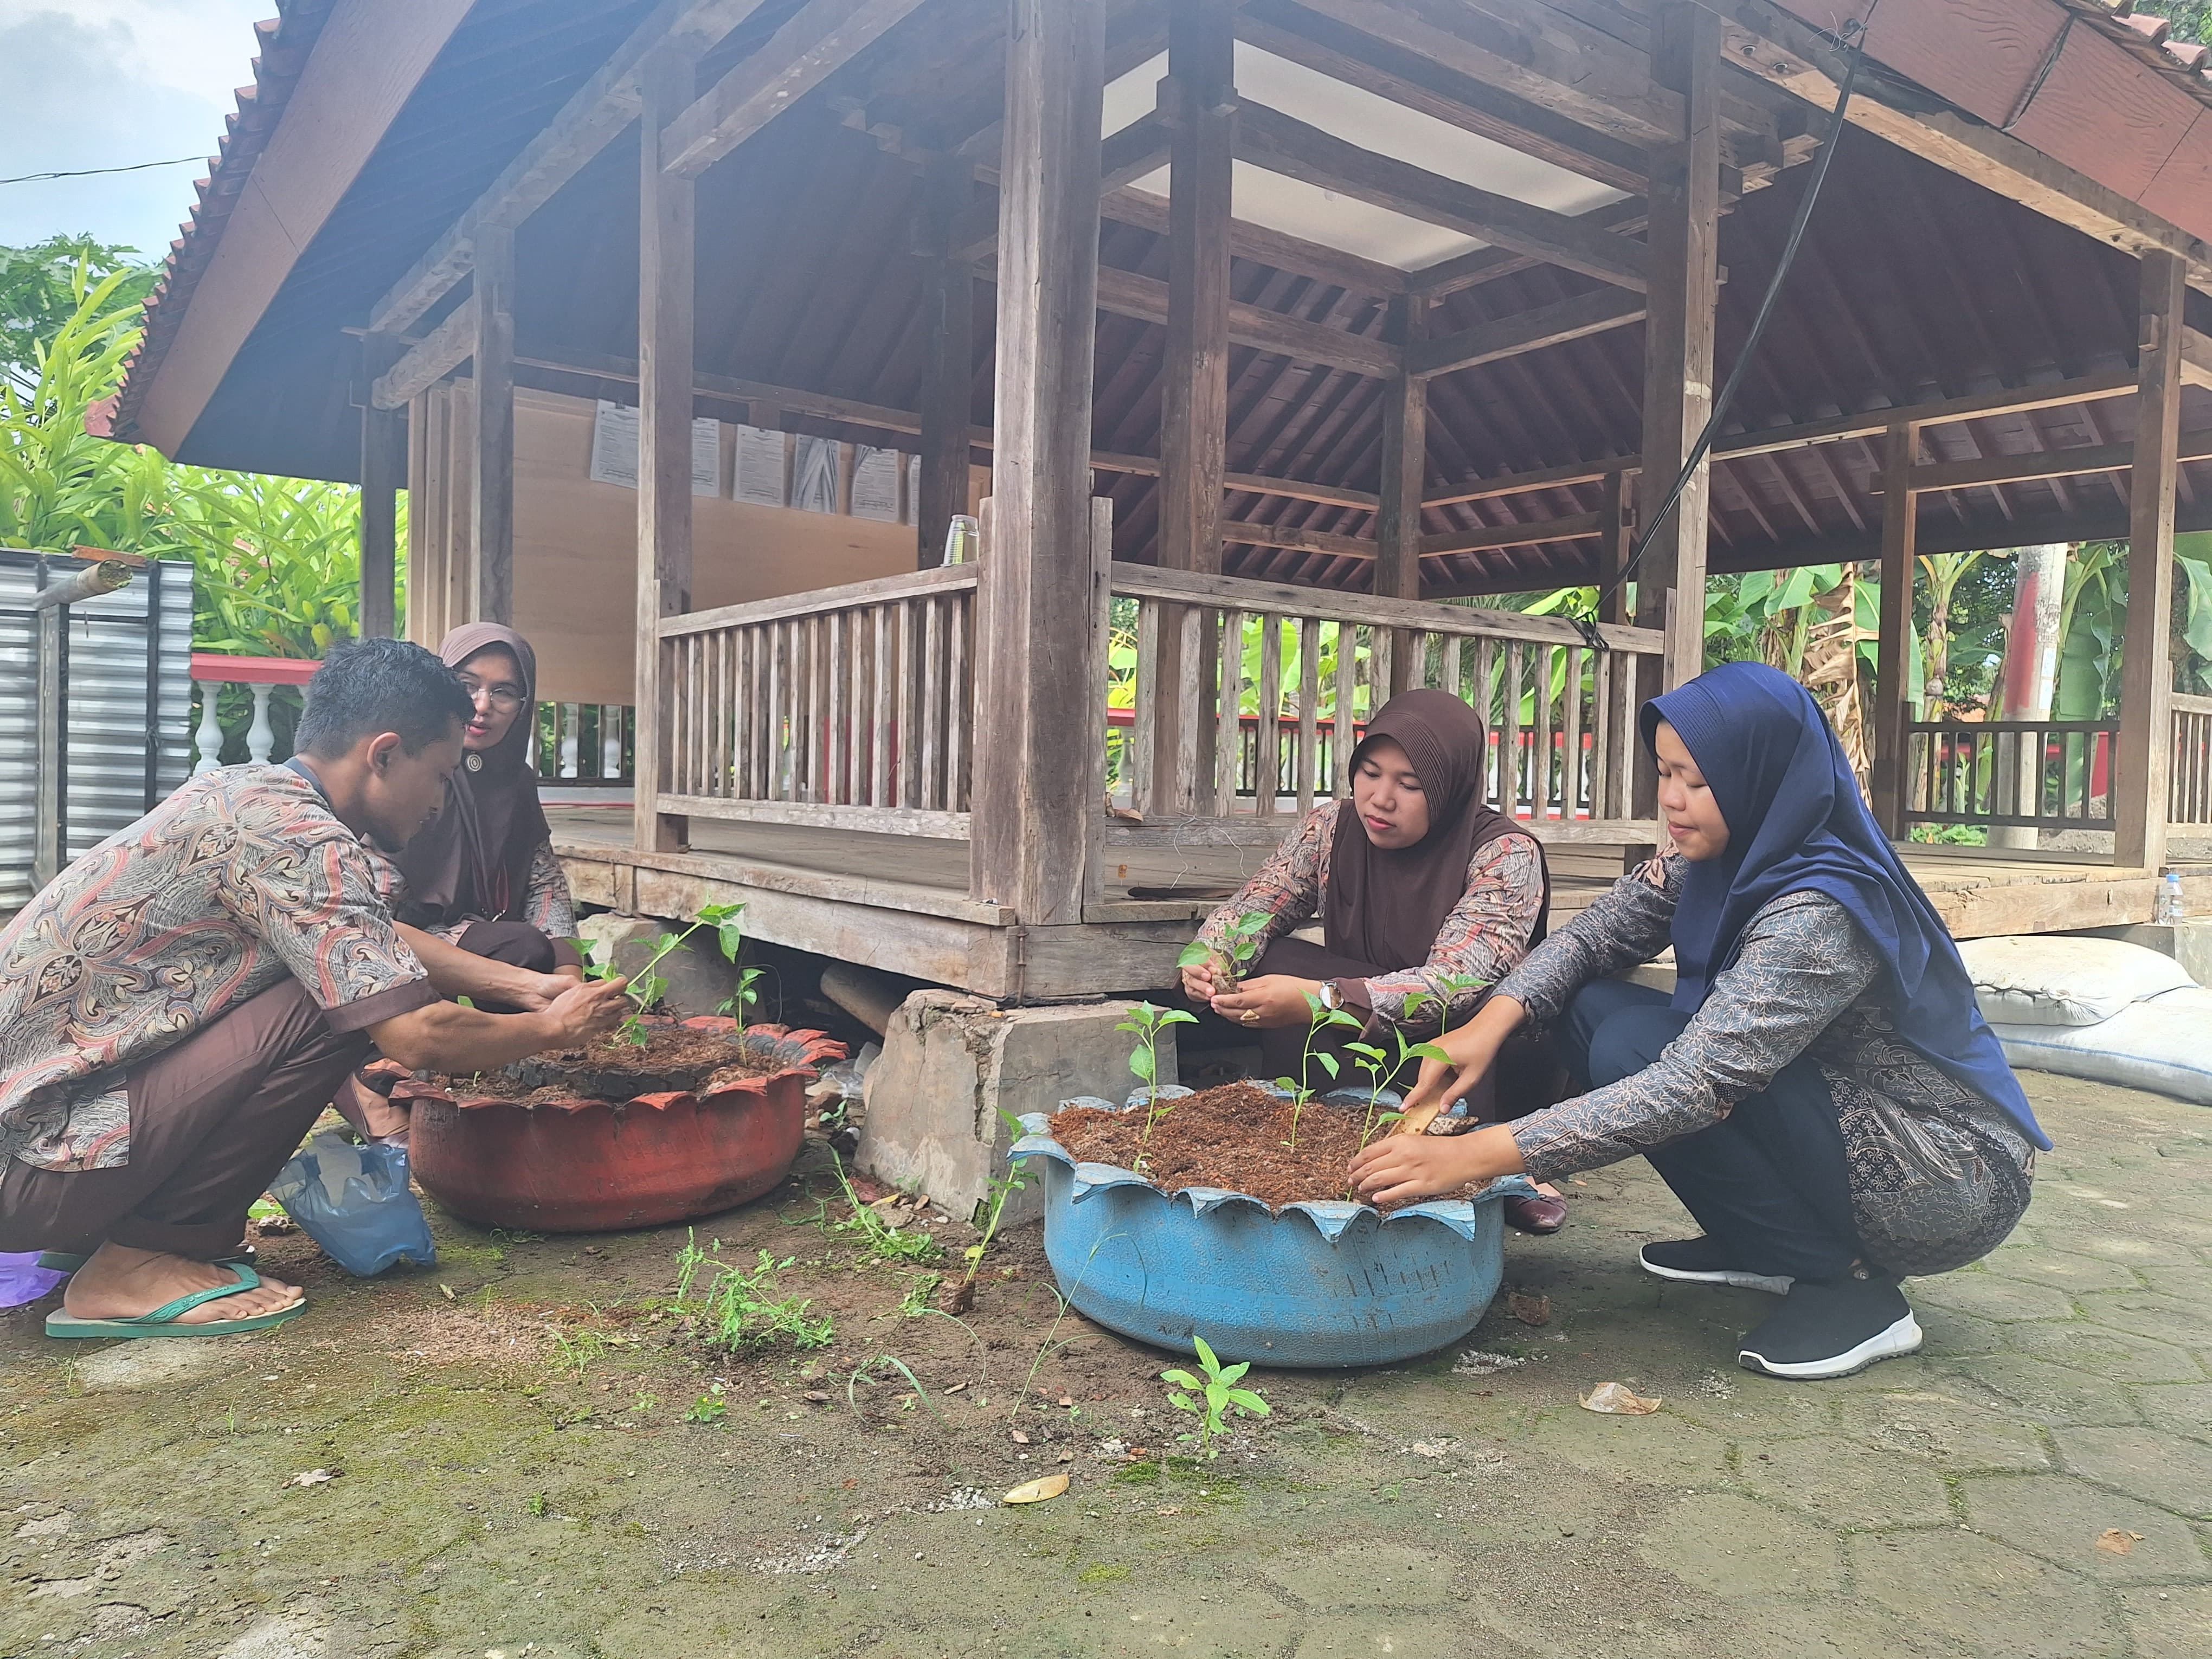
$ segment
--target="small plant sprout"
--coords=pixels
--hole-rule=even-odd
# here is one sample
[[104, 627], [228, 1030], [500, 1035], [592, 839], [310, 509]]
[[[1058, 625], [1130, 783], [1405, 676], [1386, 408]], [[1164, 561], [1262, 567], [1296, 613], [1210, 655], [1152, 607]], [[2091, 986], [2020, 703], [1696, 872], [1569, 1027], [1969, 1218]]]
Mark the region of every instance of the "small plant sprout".
[[1362, 1029], [1358, 1018], [1341, 1009], [1328, 1009], [1316, 993], [1306, 993], [1310, 1018], [1297, 1079], [1279, 1078], [1276, 1083], [1291, 1094], [1293, 1106], [1290, 1139], [1285, 1144], [1292, 1151], [1297, 1149], [1297, 1133], [1304, 1108], [1310, 1103], [1316, 1092], [1310, 1082], [1313, 1067], [1318, 1064], [1333, 1081], [1339, 1076], [1340, 1063], [1335, 1054], [1316, 1051], [1315, 1043], [1322, 1030], [1337, 1026]]
[[710, 1383], [709, 1391], [698, 1396], [684, 1414], [683, 1421], [703, 1425], [719, 1424], [727, 1416], [728, 1403], [725, 1395], [725, 1384], [719, 1379]]
[[878, 1211], [863, 1200], [848, 1176], [842, 1161], [831, 1148], [832, 1164], [852, 1212], [847, 1218], [829, 1224], [830, 1233], [857, 1241], [870, 1261], [919, 1262], [933, 1259], [941, 1252], [937, 1242], [925, 1232], [907, 1231], [890, 1225]]
[[1158, 1044], [1159, 1031], [1176, 1024], [1196, 1024], [1194, 1016], [1184, 1011], [1160, 1009], [1148, 1001], [1140, 1003], [1114, 1029], [1137, 1036], [1129, 1061], [1129, 1069], [1146, 1087], [1147, 1115], [1141, 1143], [1148, 1147], [1149, 1137], [1158, 1121], [1172, 1109], [1172, 1102], [1162, 1100], [1159, 1092]]
[[1195, 939], [1179, 954], [1178, 968], [1211, 968], [1224, 991], [1234, 989], [1256, 959], [1262, 947], [1262, 937], [1272, 918], [1266, 912], [1252, 911], [1241, 914], [1224, 927], [1226, 950]]
[[758, 1251], [757, 1264], [750, 1270], [722, 1260], [719, 1239], [702, 1250], [693, 1232], [678, 1255], [678, 1281], [672, 1309], [711, 1346], [732, 1352], [771, 1346], [783, 1341], [799, 1350], [827, 1346], [834, 1338], [834, 1323], [829, 1316], [809, 1316], [810, 1298], [778, 1296], [775, 1274], [794, 1265], [792, 1256], [778, 1261], [766, 1250]]
[[[667, 981], [654, 972], [659, 963], [702, 928], [714, 927], [722, 955], [735, 966], [743, 945], [743, 933], [738, 920], [744, 907], [739, 903], [702, 906], [694, 921], [679, 932], [664, 933], [655, 939], [651, 955], [635, 974], [629, 975], [627, 994], [636, 1006], [636, 1012], [623, 1021], [617, 1034], [635, 1046], [644, 1047], [647, 1039], [641, 1018], [657, 1006], [667, 991]], [[621, 976], [611, 943], [596, 940], [584, 970], [587, 976], [603, 981]], [[750, 1008], [756, 999], [752, 988], [760, 969], [740, 970], [738, 994], [722, 1005], [724, 1013]]]
[[[1396, 1122], [1404, 1114], [1380, 1109], [1380, 1096], [1388, 1082], [1416, 1060], [1434, 1060], [1449, 1064], [1449, 1055], [1435, 1043], [1409, 1041], [1401, 1025], [1393, 1029], [1394, 1054], [1371, 1043], [1350, 1042], [1345, 1046], [1355, 1057], [1354, 1063], [1369, 1076], [1369, 1100], [1359, 1144], [1362, 1148], [1368, 1145], [1376, 1128]], [[1416, 1017], [1431, 998], [1419, 992], [1407, 996], [1403, 1014], [1407, 1020]]]
[[1183, 1443], [1194, 1441], [1200, 1455], [1210, 1460], [1218, 1456], [1218, 1448], [1212, 1443], [1226, 1432], [1231, 1413], [1256, 1417], [1271, 1415], [1271, 1407], [1256, 1391], [1236, 1386], [1249, 1370], [1249, 1361], [1224, 1367], [1203, 1337], [1193, 1336], [1202, 1376], [1176, 1367], [1161, 1372], [1161, 1380], [1171, 1385], [1167, 1397], [1173, 1408], [1193, 1414], [1199, 1419], [1194, 1432], [1177, 1436]]
[[[978, 1203], [975, 1218], [981, 1237], [963, 1252], [968, 1267], [951, 1298], [948, 1311], [956, 1316], [966, 1314], [973, 1307], [975, 1280], [988, 1250], [994, 1240], [1010, 1198], [1027, 1185], [1024, 1167], [1010, 1164], [1004, 1174], [988, 1179], [986, 1197]], [[999, 1115], [1014, 1139], [1018, 1139], [1028, 1132], [1018, 1118], [1001, 1109]]]

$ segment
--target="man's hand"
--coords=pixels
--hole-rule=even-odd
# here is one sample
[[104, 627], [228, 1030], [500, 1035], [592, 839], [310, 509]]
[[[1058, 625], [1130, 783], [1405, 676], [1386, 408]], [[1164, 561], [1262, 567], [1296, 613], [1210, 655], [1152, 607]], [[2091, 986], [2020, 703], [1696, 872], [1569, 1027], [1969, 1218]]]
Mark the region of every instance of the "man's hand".
[[570, 983], [555, 975], [546, 978], [565, 987], [551, 996], [544, 1010], [559, 1034], [547, 1047], [584, 1047], [613, 1032], [635, 1008], [624, 994], [627, 981], [620, 979]]
[[1272, 1029], [1306, 1024], [1311, 1015], [1307, 996], [1319, 993], [1319, 982], [1289, 975], [1270, 975], [1247, 981], [1235, 989], [1212, 996], [1211, 1006], [1216, 1013], [1240, 1025], [1254, 1029]]
[[1348, 1171], [1351, 1182], [1364, 1199], [1379, 1205], [1402, 1205], [1521, 1170], [1524, 1167], [1509, 1127], [1499, 1124], [1455, 1137], [1391, 1135], [1371, 1143], [1352, 1159]]
[[549, 974], [527, 975], [526, 982], [517, 986], [507, 999], [518, 1012], [534, 1012], [547, 1010], [561, 996], [581, 982], [581, 975], [557, 971]]

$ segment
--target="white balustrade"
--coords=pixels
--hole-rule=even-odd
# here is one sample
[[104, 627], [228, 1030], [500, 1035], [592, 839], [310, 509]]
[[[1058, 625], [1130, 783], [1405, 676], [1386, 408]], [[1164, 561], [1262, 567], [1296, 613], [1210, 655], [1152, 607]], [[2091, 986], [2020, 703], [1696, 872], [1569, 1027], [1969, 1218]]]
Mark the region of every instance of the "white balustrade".
[[194, 733], [198, 758], [193, 768], [193, 775], [197, 776], [219, 769], [222, 763], [220, 755], [222, 744], [222, 734], [217, 718], [218, 703], [222, 681], [199, 680], [196, 682], [201, 693], [203, 712], [200, 722]]

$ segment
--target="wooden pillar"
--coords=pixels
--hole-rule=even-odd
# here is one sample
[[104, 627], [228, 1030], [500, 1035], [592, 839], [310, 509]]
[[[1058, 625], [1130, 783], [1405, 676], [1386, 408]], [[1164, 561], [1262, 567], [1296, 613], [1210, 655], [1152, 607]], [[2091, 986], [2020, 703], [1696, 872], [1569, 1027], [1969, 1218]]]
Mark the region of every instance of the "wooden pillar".
[[[1720, 21], [1716, 14], [1689, 0], [1659, 0], [1653, 11], [1652, 69], [1654, 81], [1684, 98], [1686, 126], [1678, 141], [1653, 151], [1650, 195], [1649, 268], [1638, 523], [1648, 529], [1710, 415], [1712, 403], [1719, 178]], [[1660, 524], [1638, 569], [1638, 622], [1668, 631], [1663, 684], [1669, 688], [1701, 672], [1707, 542], [1709, 463], [1701, 462], [1674, 511]], [[1668, 592], [1680, 595], [1669, 617]]]
[[[1187, 0], [1169, 10], [1169, 75], [1158, 84], [1159, 109], [1171, 132], [1168, 247], [1169, 302], [1163, 380], [1159, 562], [1168, 568], [1215, 574], [1223, 568], [1222, 514], [1227, 428], [1235, 7], [1231, 0]], [[1180, 814], [1204, 811], [1215, 794], [1218, 647], [1209, 629], [1200, 629], [1196, 677], [1184, 672], [1182, 607], [1169, 607], [1160, 617], [1153, 749], [1170, 787], [1159, 794]]]
[[404, 410], [376, 409], [368, 390], [399, 356], [399, 343], [386, 337], [368, 336], [361, 342], [362, 430], [359, 580], [362, 596], [358, 612], [360, 632], [367, 637], [390, 637], [396, 632], [397, 491], [407, 483], [409, 432]]
[[475, 619], [507, 623], [513, 622], [514, 414], [514, 240], [511, 229], [491, 229], [480, 234], [476, 243], [473, 280], [477, 324], [473, 357], [476, 449], [471, 536], [476, 575]]
[[[1376, 595], [1413, 599], [1420, 598], [1420, 552], [1426, 472], [1427, 381], [1406, 373], [1384, 386], [1377, 544], [1373, 591]], [[1408, 351], [1425, 333], [1428, 301], [1423, 296], [1407, 294], [1391, 301], [1391, 334]], [[1394, 696], [1407, 687], [1413, 673], [1418, 635], [1401, 629], [1393, 635], [1388, 694]], [[1383, 697], [1377, 687], [1373, 707], [1379, 708]]]
[[2129, 603], [2124, 639], [2114, 802], [2117, 863], [2156, 869], [2166, 861], [2172, 747], [2170, 633], [2173, 597], [2173, 556], [2185, 266], [2173, 254], [2154, 251], [2140, 257], [2139, 398], [2130, 485]]
[[1095, 850], [1103, 819], [1103, 653], [1090, 487], [1103, 53], [1103, 0], [1010, 0], [998, 251], [996, 372], [991, 528], [979, 573], [977, 707], [991, 740], [976, 745], [970, 890], [1012, 907], [1024, 926], [1079, 923], [1097, 867]]
[[1910, 788], [1908, 728], [1914, 712], [1908, 700], [1912, 645], [1912, 609], [1917, 574], [1917, 502], [1911, 488], [1911, 476], [1918, 447], [1917, 428], [1908, 421], [1891, 424], [1883, 447], [1883, 509], [1876, 672], [1871, 730], [1870, 806], [1876, 823], [1892, 839], [1905, 840], [1907, 830], [1904, 817]]
[[634, 844], [641, 850], [672, 850], [685, 844], [686, 820], [659, 812], [656, 798], [666, 769], [668, 686], [663, 674], [658, 627], [661, 617], [689, 610], [693, 565], [690, 428], [693, 410], [695, 190], [691, 179], [663, 172], [660, 157], [665, 129], [694, 97], [695, 63], [690, 57], [665, 52], [645, 69], [641, 126], [638, 514]]
[[1600, 526], [1598, 581], [1602, 597], [1599, 622], [1620, 624], [1628, 621], [1626, 584], [1614, 585], [1625, 567], [1632, 545], [1634, 524], [1632, 485], [1629, 473], [1617, 470], [1605, 475], [1599, 512]]
[[973, 165], [957, 155], [934, 155], [924, 169], [919, 241], [925, 258], [923, 313], [927, 344], [921, 407], [920, 495], [916, 512], [918, 568], [940, 565], [952, 518], [969, 512], [974, 369], [973, 276], [968, 262], [955, 258], [951, 244], [951, 228], [972, 194]]

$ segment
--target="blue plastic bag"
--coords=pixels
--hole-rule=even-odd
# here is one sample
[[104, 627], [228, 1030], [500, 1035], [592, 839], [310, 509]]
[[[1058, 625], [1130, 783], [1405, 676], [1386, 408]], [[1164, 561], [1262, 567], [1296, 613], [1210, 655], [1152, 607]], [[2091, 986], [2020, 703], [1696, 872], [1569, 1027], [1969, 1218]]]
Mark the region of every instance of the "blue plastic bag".
[[434, 1244], [420, 1201], [410, 1189], [406, 1148], [398, 1145], [358, 1146], [333, 1130], [313, 1136], [280, 1172], [268, 1190], [295, 1222], [347, 1271], [361, 1278], [377, 1275], [403, 1258], [422, 1267], [435, 1265]]
[[18, 1307], [40, 1299], [68, 1278], [68, 1273], [39, 1267], [40, 1252], [0, 1254], [0, 1309]]

